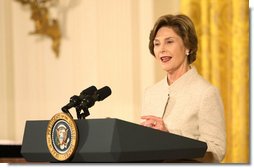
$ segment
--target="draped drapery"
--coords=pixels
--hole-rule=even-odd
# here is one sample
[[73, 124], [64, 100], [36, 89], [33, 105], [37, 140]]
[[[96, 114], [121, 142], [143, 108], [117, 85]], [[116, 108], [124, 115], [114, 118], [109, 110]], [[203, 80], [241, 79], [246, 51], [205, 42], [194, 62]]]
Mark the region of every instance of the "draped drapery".
[[196, 27], [199, 41], [197, 60], [195, 65], [200, 73], [220, 90], [224, 104], [226, 125], [227, 141], [227, 148], [226, 155], [223, 161], [225, 163], [245, 163], [249, 162], [250, 133], [249, 132], [250, 128], [249, 113], [249, 12], [248, 1], [230, 0], [225, 1], [217, 0], [181, 0], [180, 12], [191, 17]]

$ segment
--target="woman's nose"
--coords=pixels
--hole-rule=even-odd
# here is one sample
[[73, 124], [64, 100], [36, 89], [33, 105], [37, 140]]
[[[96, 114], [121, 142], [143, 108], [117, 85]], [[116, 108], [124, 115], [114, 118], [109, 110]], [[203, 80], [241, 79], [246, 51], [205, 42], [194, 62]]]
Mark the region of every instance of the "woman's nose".
[[163, 53], [166, 51], [166, 48], [164, 44], [163, 43], [160, 47], [160, 52]]

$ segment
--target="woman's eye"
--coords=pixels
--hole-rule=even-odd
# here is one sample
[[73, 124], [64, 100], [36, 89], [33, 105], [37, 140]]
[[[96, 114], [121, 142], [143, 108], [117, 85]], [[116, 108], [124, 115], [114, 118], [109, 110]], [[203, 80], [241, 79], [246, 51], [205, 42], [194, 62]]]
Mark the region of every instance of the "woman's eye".
[[159, 43], [154, 43], [154, 46], [159, 46]]
[[173, 41], [167, 41], [168, 44], [173, 43]]

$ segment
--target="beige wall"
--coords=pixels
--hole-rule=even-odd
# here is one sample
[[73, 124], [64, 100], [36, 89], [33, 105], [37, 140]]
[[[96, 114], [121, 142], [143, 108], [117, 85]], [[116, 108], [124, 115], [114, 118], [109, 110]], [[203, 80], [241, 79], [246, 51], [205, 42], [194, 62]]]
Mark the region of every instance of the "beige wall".
[[[60, 21], [64, 35], [62, 41], [60, 55], [57, 59], [51, 49], [51, 41], [47, 38], [27, 34], [34, 30], [33, 23], [30, 19], [30, 12], [28, 8], [25, 8], [15, 1], [1, 0], [0, 5], [0, 105], [1, 116], [0, 119], [0, 128], [2, 128], [0, 136], [0, 142], [4, 140], [9, 140], [21, 143], [26, 120], [48, 120], [56, 113], [60, 112], [62, 106], [68, 103], [70, 97], [75, 94], [79, 94], [82, 90], [92, 85], [100, 88], [106, 85], [111, 87], [113, 94], [103, 101], [95, 104], [90, 110], [91, 115], [87, 118], [101, 118], [108, 117], [117, 118], [133, 122], [139, 122], [139, 113], [141, 108], [142, 94], [145, 88], [152, 84], [164, 75], [161, 70], [157, 67], [148, 49], [148, 41], [149, 33], [154, 21], [160, 14], [177, 12], [179, 2], [175, 0], [170, 1], [166, 0], [73, 0], [60, 1], [60, 7], [52, 9], [53, 13]], [[72, 113], [76, 118], [74, 109]]]

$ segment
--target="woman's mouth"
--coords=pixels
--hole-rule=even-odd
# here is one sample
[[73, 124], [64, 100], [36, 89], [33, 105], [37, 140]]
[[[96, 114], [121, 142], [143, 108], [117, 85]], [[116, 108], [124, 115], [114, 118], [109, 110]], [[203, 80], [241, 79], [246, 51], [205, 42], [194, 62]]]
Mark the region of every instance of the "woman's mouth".
[[164, 56], [160, 57], [160, 60], [164, 63], [165, 63], [171, 60], [172, 57], [168, 56]]

